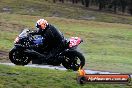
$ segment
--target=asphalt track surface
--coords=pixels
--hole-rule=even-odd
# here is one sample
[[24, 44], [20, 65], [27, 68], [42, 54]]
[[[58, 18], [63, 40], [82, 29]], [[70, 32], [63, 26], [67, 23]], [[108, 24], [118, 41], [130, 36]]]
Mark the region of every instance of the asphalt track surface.
[[[44, 68], [58, 70], [68, 70], [63, 67], [64, 66], [59, 66], [45, 65], [40, 65], [34, 64], [30, 64], [28, 65], [23, 66], [25, 67], [29, 67], [40, 68]], [[121, 74], [119, 73], [110, 72], [104, 71], [98, 71], [85, 69], [85, 72], [88, 74]], [[15, 64], [11, 63], [1, 63], [0, 61], [0, 64], [11, 66], [15, 66]], [[132, 78], [132, 73], [131, 76]]]

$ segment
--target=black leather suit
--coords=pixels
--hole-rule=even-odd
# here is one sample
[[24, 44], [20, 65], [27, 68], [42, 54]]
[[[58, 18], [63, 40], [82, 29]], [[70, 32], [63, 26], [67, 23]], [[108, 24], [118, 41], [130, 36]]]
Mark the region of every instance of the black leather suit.
[[47, 50], [51, 52], [55, 52], [56, 50], [56, 48], [60, 47], [61, 44], [61, 47], [64, 43], [63, 44], [64, 38], [64, 37], [61, 32], [52, 25], [51, 24], [47, 24], [49, 25], [44, 29], [40, 29], [29, 34], [36, 35], [40, 35], [44, 37], [45, 38], [44, 42], [44, 46], [47, 46]]

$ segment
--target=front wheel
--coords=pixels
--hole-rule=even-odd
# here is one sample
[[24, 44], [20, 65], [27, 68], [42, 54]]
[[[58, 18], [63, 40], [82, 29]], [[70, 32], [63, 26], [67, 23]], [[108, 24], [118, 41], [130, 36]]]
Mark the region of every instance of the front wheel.
[[31, 60], [25, 53], [18, 49], [14, 47], [9, 53], [9, 58], [11, 62], [17, 65], [27, 65]]
[[76, 71], [80, 68], [78, 67], [82, 68], [85, 64], [85, 59], [83, 55], [81, 55], [83, 54], [75, 50], [72, 51], [67, 51], [69, 52], [65, 53], [63, 62], [62, 63], [63, 66], [67, 69], [71, 69], [75, 71]]

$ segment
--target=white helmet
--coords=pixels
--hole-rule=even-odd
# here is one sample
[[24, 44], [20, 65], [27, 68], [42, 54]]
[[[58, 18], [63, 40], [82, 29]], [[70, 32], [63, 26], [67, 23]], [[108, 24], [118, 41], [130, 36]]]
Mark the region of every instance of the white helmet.
[[48, 23], [45, 19], [39, 19], [36, 24], [36, 27], [43, 30], [44, 29], [47, 27]]

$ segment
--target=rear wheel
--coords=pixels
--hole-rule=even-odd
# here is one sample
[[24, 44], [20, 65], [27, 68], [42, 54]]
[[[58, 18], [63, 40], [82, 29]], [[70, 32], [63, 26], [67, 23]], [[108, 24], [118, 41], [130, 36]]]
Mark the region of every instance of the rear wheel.
[[30, 56], [29, 58], [26, 54], [19, 50], [15, 48], [13, 48], [9, 53], [9, 58], [11, 62], [17, 65], [26, 65], [31, 61]]
[[67, 69], [71, 69], [75, 71], [76, 71], [80, 68], [78, 67], [82, 68], [85, 64], [85, 59], [83, 55], [79, 52], [74, 50], [75, 51], [71, 51], [67, 52], [64, 56], [64, 59], [62, 63], [63, 66]]

